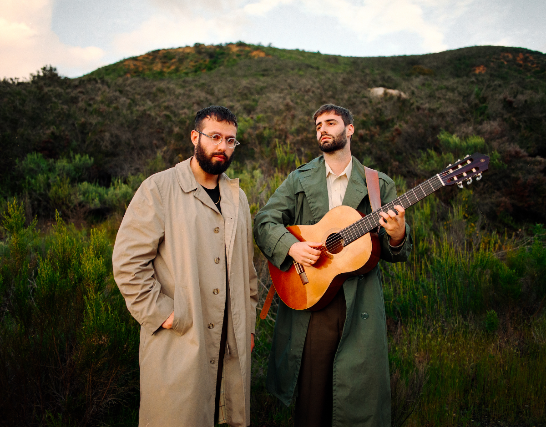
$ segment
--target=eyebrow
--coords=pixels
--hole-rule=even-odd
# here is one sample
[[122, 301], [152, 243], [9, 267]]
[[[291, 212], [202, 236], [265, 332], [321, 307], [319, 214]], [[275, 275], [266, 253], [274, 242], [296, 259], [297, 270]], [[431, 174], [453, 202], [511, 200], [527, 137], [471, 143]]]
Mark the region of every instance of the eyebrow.
[[[324, 121], [325, 123], [332, 122], [336, 122], [337, 124], [337, 120], [332, 118], [333, 119], [328, 119]], [[316, 125], [316, 127], [317, 127], [322, 124], [322, 122], [318, 122]]]

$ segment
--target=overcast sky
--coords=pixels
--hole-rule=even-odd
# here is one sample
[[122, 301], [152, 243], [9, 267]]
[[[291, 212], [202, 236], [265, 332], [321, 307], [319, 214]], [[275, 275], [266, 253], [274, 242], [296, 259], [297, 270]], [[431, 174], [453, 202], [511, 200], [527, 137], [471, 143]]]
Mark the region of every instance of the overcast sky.
[[241, 41], [278, 47], [349, 56], [386, 56], [429, 53], [475, 45], [498, 45], [524, 47], [546, 53], [546, 0], [191, 0], [0, 0], [0, 78], [9, 77], [27, 78], [45, 65], [54, 65], [62, 75], [72, 77], [81, 76], [101, 66], [156, 49], [192, 45], [196, 43], [214, 44]]

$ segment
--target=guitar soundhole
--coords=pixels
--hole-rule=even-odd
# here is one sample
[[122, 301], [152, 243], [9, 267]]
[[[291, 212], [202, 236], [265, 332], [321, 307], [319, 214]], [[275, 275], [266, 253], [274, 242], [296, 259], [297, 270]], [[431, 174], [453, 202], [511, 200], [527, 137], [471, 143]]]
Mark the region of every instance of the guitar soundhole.
[[344, 242], [342, 236], [338, 233], [331, 233], [326, 240], [325, 245], [328, 252], [332, 254], [336, 254], [342, 251], [344, 246]]

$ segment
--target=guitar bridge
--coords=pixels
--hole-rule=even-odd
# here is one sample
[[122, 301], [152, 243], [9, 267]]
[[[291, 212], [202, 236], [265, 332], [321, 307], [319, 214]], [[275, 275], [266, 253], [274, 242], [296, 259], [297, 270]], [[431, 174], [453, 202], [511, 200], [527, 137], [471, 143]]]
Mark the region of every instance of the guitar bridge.
[[309, 283], [309, 281], [307, 277], [304, 269], [303, 266], [295, 261], [293, 262], [297, 272], [303, 285], [305, 285]]

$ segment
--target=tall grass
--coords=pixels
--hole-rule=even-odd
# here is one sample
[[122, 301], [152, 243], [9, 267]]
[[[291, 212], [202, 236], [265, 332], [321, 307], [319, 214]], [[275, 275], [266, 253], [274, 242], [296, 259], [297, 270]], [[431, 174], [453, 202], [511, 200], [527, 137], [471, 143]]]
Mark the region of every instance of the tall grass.
[[23, 204], [10, 203], [2, 222], [4, 237], [0, 250], [0, 410], [3, 424], [12, 425], [94, 425], [112, 413], [123, 412], [124, 405], [135, 405], [138, 401], [138, 326], [126, 309], [124, 301], [113, 282], [111, 268], [111, 243], [105, 232], [97, 229], [87, 232], [79, 232], [64, 223], [59, 216], [50, 233], [40, 236], [35, 228], [35, 222], [26, 227]]

